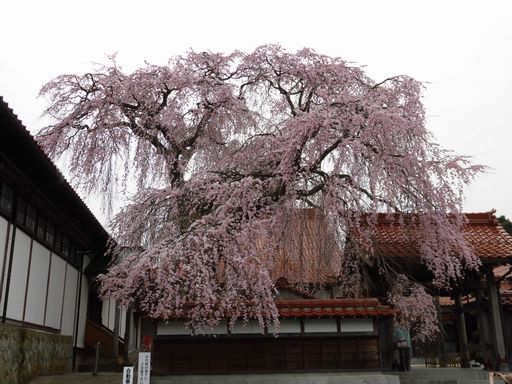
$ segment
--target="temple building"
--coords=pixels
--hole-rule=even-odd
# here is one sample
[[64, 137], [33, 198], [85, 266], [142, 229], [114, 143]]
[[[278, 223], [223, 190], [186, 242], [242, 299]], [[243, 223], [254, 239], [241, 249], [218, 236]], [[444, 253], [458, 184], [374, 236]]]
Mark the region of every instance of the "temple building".
[[[380, 292], [378, 283], [372, 297], [353, 299], [339, 298], [336, 284], [322, 284], [326, 288], [312, 294], [299, 290], [285, 278], [287, 266], [279, 269], [276, 276], [279, 293], [276, 298], [281, 325], [277, 336], [269, 330], [262, 330], [256, 322], [238, 325], [231, 329], [224, 323], [204, 334], [194, 335], [185, 327], [183, 320], [163, 321], [143, 320], [142, 333], [146, 340], [150, 340], [154, 351], [154, 371], [161, 374], [180, 373], [262, 372], [359, 369], [364, 370], [391, 370], [396, 364], [394, 357], [393, 323], [394, 309], [386, 303], [386, 292]], [[497, 222], [493, 212], [466, 214], [464, 236], [481, 263], [479, 270], [470, 273], [451, 290], [439, 291], [430, 283], [431, 275], [421, 263], [418, 244], [393, 216], [379, 215], [375, 236], [375, 252], [405, 266], [425, 285], [438, 303], [451, 302], [448, 315], [445, 306], [441, 304], [441, 323], [444, 328], [441, 339], [420, 347], [413, 344], [413, 353], [435, 366], [468, 366], [470, 360], [476, 359], [491, 366], [504, 366], [509, 356], [506, 346], [510, 344], [510, 331], [504, 329], [504, 316], [499, 287], [501, 279], [495, 272], [500, 269], [503, 275], [509, 276], [512, 253], [512, 239]], [[315, 228], [322, 227], [321, 223], [316, 225], [301, 224], [302, 231], [294, 231], [298, 238], [307, 239], [301, 248], [311, 263], [316, 260], [315, 273], [308, 271], [303, 275], [310, 284], [314, 276], [323, 276], [324, 280], [317, 283], [324, 283], [329, 276], [322, 273], [322, 265], [318, 265], [320, 248], [326, 246], [315, 241]], [[307, 215], [299, 223], [318, 222]], [[468, 340], [472, 332], [480, 336], [476, 339]], [[332, 252], [336, 253], [335, 248], [327, 247]]]
[[[504, 326], [510, 319], [510, 283], [507, 279], [511, 274], [512, 250], [512, 238], [497, 221], [493, 211], [482, 213], [467, 213], [464, 229], [464, 237], [481, 263], [478, 271], [467, 273], [464, 280], [459, 282], [449, 291], [441, 291], [431, 287], [431, 293], [435, 296], [440, 308], [441, 320], [444, 331], [437, 342], [430, 345], [421, 354], [427, 354], [428, 365], [459, 365], [466, 368], [471, 360], [478, 361], [492, 369], [504, 368], [510, 359], [512, 342], [510, 328]], [[377, 227], [376, 239], [377, 253], [394, 258], [397, 262], [418, 259], [420, 255], [417, 245], [402, 229], [397, 221], [387, 219], [383, 215]], [[422, 279], [428, 285], [424, 275], [419, 274], [418, 279]]]
[[104, 254], [108, 235], [79, 197], [4, 100], [0, 97], [0, 322], [0, 338], [2, 345], [9, 353], [0, 352], [0, 377], [7, 382], [23, 383], [29, 380], [32, 376], [60, 372], [71, 369], [85, 346], [85, 332], [90, 296], [92, 280], [83, 273], [91, 260]]
[[[0, 376], [23, 384], [33, 376], [75, 369], [99, 342], [102, 346], [102, 355], [117, 357], [149, 347], [153, 353], [153, 369], [156, 374], [183, 373], [258, 372], [361, 370], [391, 370], [394, 364], [393, 318], [396, 313], [386, 300], [386, 293], [377, 289], [366, 297], [347, 299], [337, 287], [343, 249], [324, 235], [326, 228], [312, 210], [304, 211], [304, 216], [295, 218], [287, 234], [304, 253], [305, 265], [288, 264], [287, 255], [295, 250], [284, 247], [273, 274], [279, 294], [275, 298], [281, 324], [276, 334], [252, 321], [229, 328], [226, 323], [193, 336], [185, 326], [186, 319], [150, 319], [135, 308], [128, 310], [119, 308], [114, 300], [98, 297], [97, 275], [106, 271], [111, 258], [105, 254], [109, 236], [4, 100], [0, 99], [0, 342], [14, 353], [0, 353]], [[439, 304], [440, 316], [444, 329], [443, 337], [427, 347], [433, 366], [448, 360], [465, 367], [472, 358], [491, 366], [504, 365], [511, 358], [512, 332], [503, 325], [512, 318], [512, 285], [511, 281], [512, 239], [497, 222], [493, 212], [466, 214], [465, 238], [481, 262], [480, 270], [470, 273], [451, 291], [430, 290]], [[416, 269], [416, 278], [429, 288], [429, 274], [420, 266], [418, 246], [396, 219], [382, 215], [377, 223], [374, 248], [379, 254]], [[301, 290], [300, 284], [322, 286], [316, 290]], [[372, 265], [368, 262], [369, 276], [377, 276]], [[302, 272], [289, 274], [290, 268]]]

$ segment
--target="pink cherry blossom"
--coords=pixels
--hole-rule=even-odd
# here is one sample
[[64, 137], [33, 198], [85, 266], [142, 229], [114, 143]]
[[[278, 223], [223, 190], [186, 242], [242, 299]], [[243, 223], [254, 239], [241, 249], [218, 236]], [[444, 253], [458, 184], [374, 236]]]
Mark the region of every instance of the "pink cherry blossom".
[[[279, 46], [268, 45], [249, 53], [192, 53], [172, 58], [166, 66], [149, 65], [132, 73], [125, 73], [116, 62], [85, 75], [62, 75], [45, 85], [40, 93], [50, 101], [46, 113], [56, 122], [39, 132], [38, 141], [54, 159], [67, 154], [73, 183], [87, 193], [100, 192], [108, 204], [126, 193], [132, 184], [138, 191], [112, 222], [112, 234], [118, 245], [134, 250], [130, 256], [116, 262], [102, 279], [102, 292], [153, 317], [168, 318], [187, 315], [191, 327], [210, 327], [227, 317], [231, 322], [255, 318], [265, 327], [279, 321], [274, 303], [276, 272], [280, 267], [290, 282], [310, 286], [312, 274], [318, 273], [317, 283], [338, 281], [347, 295], [372, 295], [364, 275], [366, 266], [380, 267], [380, 278], [393, 282], [402, 271], [390, 272], [390, 264], [375, 262], [379, 256], [372, 254], [372, 232], [379, 213], [417, 213], [417, 221], [403, 220], [403, 225], [420, 231], [422, 260], [439, 286], [447, 286], [460, 277], [464, 269], [478, 265], [461, 236], [463, 188], [483, 167], [472, 165], [469, 159], [440, 148], [425, 126], [425, 112], [421, 101], [423, 85], [408, 76], [395, 76], [378, 82], [369, 78], [361, 68], [306, 48], [291, 54]], [[299, 210], [314, 209], [319, 228], [329, 246], [318, 252], [303, 252], [304, 245], [323, 242], [302, 240], [311, 231], [297, 232], [296, 242], [289, 228]], [[427, 303], [426, 292], [415, 285], [391, 297], [397, 308], [404, 308], [416, 297]], [[433, 315], [428, 312], [425, 322], [433, 322]], [[311, 255], [321, 258], [313, 263]]]

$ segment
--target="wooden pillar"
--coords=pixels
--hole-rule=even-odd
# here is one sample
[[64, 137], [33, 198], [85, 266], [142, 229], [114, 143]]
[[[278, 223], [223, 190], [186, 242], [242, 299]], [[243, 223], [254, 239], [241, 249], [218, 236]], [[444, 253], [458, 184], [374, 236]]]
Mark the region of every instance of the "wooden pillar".
[[391, 370], [393, 367], [393, 362], [395, 347], [393, 337], [393, 317], [380, 317], [376, 319], [378, 325], [379, 343], [380, 369], [385, 370]]
[[438, 317], [438, 321], [439, 325], [441, 331], [437, 337], [436, 344], [436, 351], [437, 355], [440, 355], [444, 354], [444, 333], [445, 335], [444, 325], [442, 320], [442, 316], [441, 312], [442, 310], [439, 296], [435, 296], [434, 298], [434, 302], [436, 309]]
[[462, 296], [459, 292], [456, 297], [455, 302], [456, 306], [457, 326], [458, 332], [459, 350], [462, 368], [469, 368], [469, 360], [470, 362], [468, 344], [466, 330], [465, 316], [463, 310]]
[[125, 364], [129, 364], [129, 347], [131, 336], [131, 321], [132, 313], [131, 309], [127, 309], [126, 312], [125, 328], [124, 343], [123, 359]]
[[499, 300], [499, 286], [495, 281], [494, 274], [491, 267], [486, 267], [486, 277], [488, 288], [488, 294], [490, 305], [490, 312], [492, 331], [492, 336], [495, 354], [496, 358], [498, 359], [497, 364], [504, 362], [506, 357], [504, 337], [501, 316], [501, 306]]
[[491, 353], [493, 342], [491, 335], [492, 333], [490, 328], [489, 315], [481, 287], [476, 290], [476, 296], [478, 323], [479, 335], [480, 339], [481, 357], [485, 360], [483, 361], [488, 361], [491, 357], [490, 353]]
[[119, 354], [119, 341], [120, 319], [120, 309], [117, 304], [116, 302], [115, 305], [115, 309], [114, 326], [113, 335], [112, 356], [116, 358]]

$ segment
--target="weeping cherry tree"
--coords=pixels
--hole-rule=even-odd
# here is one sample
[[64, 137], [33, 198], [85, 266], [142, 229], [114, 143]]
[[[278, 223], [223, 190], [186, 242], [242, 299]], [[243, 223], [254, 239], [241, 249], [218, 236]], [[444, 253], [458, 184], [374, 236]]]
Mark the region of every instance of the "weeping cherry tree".
[[[305, 48], [292, 54], [277, 46], [262, 46], [250, 53], [193, 53], [172, 58], [166, 66], [148, 65], [128, 75], [114, 61], [92, 73], [59, 76], [44, 86], [40, 93], [50, 101], [46, 112], [55, 122], [38, 133], [38, 141], [54, 160], [66, 155], [73, 183], [85, 193], [99, 192], [108, 203], [121, 197], [131, 188], [137, 189], [130, 202], [114, 217], [111, 227], [116, 243], [134, 250], [131, 255], [113, 264], [102, 280], [102, 293], [158, 319], [187, 315], [191, 327], [211, 327], [227, 318], [230, 323], [256, 318], [263, 327], [279, 322], [275, 305], [275, 271], [290, 240], [289, 226], [300, 210], [313, 210], [321, 217], [323, 233], [341, 252], [320, 252], [332, 274], [341, 283], [350, 281], [346, 295], [357, 295], [365, 281], [358, 272], [372, 253], [372, 234], [378, 213], [415, 213], [419, 220], [402, 223], [421, 230], [421, 262], [429, 269], [437, 286], [446, 287], [461, 277], [464, 269], [476, 267], [478, 263], [461, 236], [463, 187], [482, 169], [466, 159], [440, 147], [426, 128], [421, 83], [403, 75], [377, 82], [368, 77], [361, 68]], [[404, 319], [418, 320], [418, 315], [412, 316], [411, 296], [433, 309], [432, 299], [401, 272], [382, 267], [392, 289], [391, 302], [401, 309]], [[435, 316], [426, 310], [426, 334], [435, 334]], [[286, 268], [289, 280], [301, 283], [301, 268]], [[301, 262], [302, 252], [286, 252], [291, 263]]]

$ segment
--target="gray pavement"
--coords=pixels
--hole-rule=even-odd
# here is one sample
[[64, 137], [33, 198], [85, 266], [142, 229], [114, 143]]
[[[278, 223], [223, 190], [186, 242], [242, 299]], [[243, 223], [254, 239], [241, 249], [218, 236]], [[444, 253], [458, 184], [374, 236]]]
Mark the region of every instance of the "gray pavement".
[[35, 378], [28, 383], [30, 384], [121, 384], [122, 378], [122, 373], [99, 373], [97, 377], [93, 377], [91, 373], [87, 372], [88, 373], [69, 373], [61, 375], [43, 376]]
[[[265, 374], [240, 374], [218, 375], [183, 375], [153, 376], [151, 379], [151, 384], [399, 384], [398, 376], [380, 374], [376, 372], [322, 372], [320, 373], [287, 373]], [[52, 376], [42, 376], [34, 379], [28, 384], [121, 384], [122, 378], [122, 373], [99, 373], [97, 377], [93, 377], [91, 373], [68, 373], [68, 374]]]
[[[453, 368], [426, 368], [413, 366], [411, 372], [400, 373], [396, 372], [387, 372], [379, 376], [379, 372], [335, 372], [301, 373], [261, 374], [202, 375], [185, 375], [153, 376], [150, 384], [349, 384], [433, 384], [485, 384], [489, 383], [488, 372], [480, 370]], [[121, 384], [122, 378], [122, 373], [100, 373], [94, 378], [91, 373], [71, 373], [53, 376], [42, 376], [34, 379], [28, 384]], [[495, 379], [494, 384], [503, 384], [503, 381]]]

